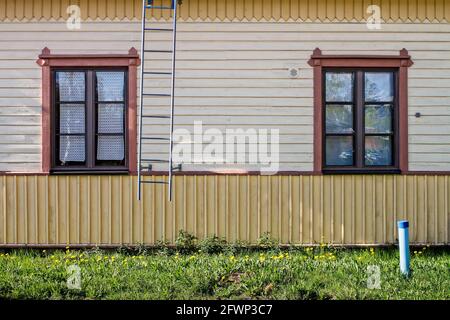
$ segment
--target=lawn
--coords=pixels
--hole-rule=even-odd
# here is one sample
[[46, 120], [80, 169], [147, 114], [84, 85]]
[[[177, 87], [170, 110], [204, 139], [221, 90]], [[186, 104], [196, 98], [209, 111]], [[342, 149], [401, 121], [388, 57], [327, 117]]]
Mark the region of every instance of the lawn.
[[[322, 245], [317, 247], [284, 250], [271, 248], [253, 250], [233, 247], [218, 248], [209, 246], [186, 249], [134, 250], [123, 249], [114, 251], [88, 250], [80, 251], [68, 249], [56, 251], [33, 250], [0, 251], [0, 298], [25, 299], [249, 299], [450, 299], [450, 250], [446, 248], [437, 249], [427, 248], [412, 249], [411, 265], [412, 275], [407, 279], [399, 273], [397, 252], [395, 248], [373, 249], [339, 249]], [[67, 285], [71, 265], [79, 265], [81, 276], [81, 289], [69, 289]], [[380, 271], [380, 288], [368, 288], [368, 277], [373, 277], [373, 266], [378, 266]]]

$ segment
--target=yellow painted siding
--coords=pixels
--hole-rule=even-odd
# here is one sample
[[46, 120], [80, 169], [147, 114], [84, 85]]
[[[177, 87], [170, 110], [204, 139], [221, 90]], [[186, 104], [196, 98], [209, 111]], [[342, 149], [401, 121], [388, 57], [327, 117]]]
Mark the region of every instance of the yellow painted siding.
[[283, 243], [306, 244], [324, 242], [338, 244], [381, 244], [394, 243], [396, 238], [396, 221], [402, 219], [410, 220], [411, 242], [416, 243], [450, 244], [449, 211], [450, 181], [448, 176], [343, 175], [324, 176], [176, 176], [174, 203], [166, 202], [167, 192], [164, 186], [145, 186], [141, 203], [136, 200], [136, 177], [124, 176], [0, 176], [0, 245], [21, 244], [136, 244], [140, 243], [153, 244], [164, 238], [172, 242], [180, 229], [187, 230], [200, 238], [215, 234], [230, 241], [240, 240], [253, 242], [266, 231]]
[[[435, 22], [450, 21], [450, 2], [446, 0], [385, 0], [381, 1], [313, 0], [270, 0], [184, 0], [180, 10], [180, 19], [185, 20], [204, 20], [237, 21], [261, 20], [270, 21], [362, 21], [368, 17], [367, 8], [371, 3], [381, 5], [382, 17], [385, 21], [405, 22], [409, 21], [420, 22], [430, 21]], [[67, 17], [66, 9], [69, 4], [75, 4], [80, 6], [83, 19], [141, 19], [141, 0], [118, 0], [114, 1], [100, 0], [78, 0], [74, 1], [52, 0], [0, 0], [0, 20], [63, 19]], [[158, 19], [168, 17], [168, 12], [155, 11], [154, 16]], [[161, 1], [167, 3], [171, 0], [156, 0], [155, 4]]]
[[[280, 133], [280, 171], [313, 171], [313, 71], [307, 63], [315, 47], [319, 47], [327, 54], [397, 54], [403, 48], [407, 48], [415, 64], [409, 69], [409, 169], [415, 171], [450, 171], [450, 24], [415, 23], [399, 24], [384, 24], [381, 30], [371, 31], [362, 23], [264, 23], [260, 22], [234, 23], [179, 23], [177, 56], [176, 113], [175, 129], [187, 129], [192, 133], [194, 121], [202, 121], [204, 130], [216, 128], [225, 133], [225, 129], [278, 129]], [[75, 54], [126, 53], [130, 47], [140, 48], [139, 22], [83, 22], [81, 30], [69, 31], [64, 22], [0, 23], [0, 44], [8, 44], [0, 48], [0, 171], [26, 172], [39, 172], [41, 165], [41, 69], [35, 62], [42, 48], [48, 47], [56, 54]], [[167, 159], [167, 144], [156, 141], [148, 141], [143, 146], [145, 157]], [[144, 85], [147, 92], [167, 92], [170, 88], [170, 78], [164, 77], [146, 77]], [[145, 120], [144, 133], [149, 136], [164, 136], [168, 131], [166, 119]], [[170, 57], [166, 54], [152, 54], [152, 60], [146, 61], [147, 71], [170, 71]], [[146, 113], [157, 115], [167, 113], [168, 98], [146, 98]], [[170, 33], [156, 33], [148, 37], [153, 48], [164, 49], [170, 47]], [[189, 164], [184, 160], [183, 168], [188, 171], [218, 169], [212, 164]], [[256, 170], [260, 167], [240, 162], [233, 169]], [[291, 77], [291, 68], [299, 70], [297, 77]], [[165, 170], [167, 166], [154, 165], [156, 170]], [[154, 23], [155, 27], [167, 27], [166, 23]], [[414, 117], [418, 111], [423, 115], [419, 118]]]

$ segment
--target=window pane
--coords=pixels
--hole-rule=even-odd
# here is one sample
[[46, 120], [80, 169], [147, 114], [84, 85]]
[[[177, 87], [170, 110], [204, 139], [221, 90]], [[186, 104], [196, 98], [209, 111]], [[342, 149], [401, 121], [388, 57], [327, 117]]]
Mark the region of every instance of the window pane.
[[326, 165], [333, 166], [349, 165], [353, 165], [353, 137], [349, 136], [327, 136], [326, 139]]
[[381, 106], [365, 106], [365, 133], [392, 133], [392, 109], [390, 105], [383, 105]]
[[124, 121], [124, 106], [121, 104], [98, 104], [98, 133], [123, 133]]
[[391, 165], [393, 164], [392, 159], [392, 148], [391, 137], [385, 136], [366, 136], [365, 141], [365, 162], [367, 166], [380, 166]]
[[56, 80], [59, 87], [59, 101], [62, 102], [81, 101], [85, 101], [85, 72], [56, 72]]
[[69, 162], [85, 162], [85, 136], [60, 136], [60, 147], [59, 158], [62, 163]]
[[336, 73], [326, 72], [326, 101], [331, 102], [353, 102], [353, 73]]
[[124, 136], [99, 136], [97, 143], [97, 160], [124, 160]]
[[96, 72], [97, 82], [97, 93], [98, 101], [124, 101], [124, 72]]
[[80, 105], [74, 104], [60, 104], [60, 133], [67, 134], [81, 133], [85, 133], [85, 109], [84, 105], [78, 104]]
[[365, 100], [368, 102], [392, 102], [394, 99], [393, 72], [378, 72], [374, 73], [366, 72], [365, 75]]
[[326, 133], [353, 133], [353, 114], [352, 110], [353, 106], [351, 105], [326, 105]]

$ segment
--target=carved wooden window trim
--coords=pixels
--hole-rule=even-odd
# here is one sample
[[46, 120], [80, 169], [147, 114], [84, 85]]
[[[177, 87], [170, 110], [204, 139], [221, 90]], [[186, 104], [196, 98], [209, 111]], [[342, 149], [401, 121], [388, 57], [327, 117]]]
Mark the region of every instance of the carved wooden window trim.
[[126, 154], [129, 173], [136, 173], [137, 169], [136, 165], [137, 149], [137, 128], [136, 121], [137, 99], [137, 69], [140, 63], [139, 55], [135, 48], [131, 48], [127, 54], [88, 54], [84, 55], [62, 54], [52, 54], [48, 48], [44, 48], [38, 58], [37, 63], [42, 69], [42, 157], [41, 161], [42, 165], [42, 172], [46, 173], [50, 173], [52, 166], [52, 153], [54, 152], [52, 144], [52, 70], [60, 68], [107, 68], [111, 67], [127, 69], [127, 85], [128, 89], [127, 96], [127, 150]]
[[[411, 58], [406, 49], [402, 49], [398, 55], [324, 55], [320, 49], [316, 47], [308, 63], [313, 67], [314, 89], [314, 173], [320, 173], [324, 172], [323, 163], [323, 137], [324, 123], [323, 114], [323, 92], [324, 88], [323, 79], [324, 70], [328, 68], [349, 68], [372, 69], [388, 68], [397, 70], [398, 76], [398, 163], [398, 167], [397, 171], [404, 173], [408, 172], [408, 68], [413, 65]], [[365, 172], [375, 173], [377, 170], [368, 169]], [[377, 171], [386, 173], [386, 169]], [[351, 173], [356, 173], [354, 169]]]

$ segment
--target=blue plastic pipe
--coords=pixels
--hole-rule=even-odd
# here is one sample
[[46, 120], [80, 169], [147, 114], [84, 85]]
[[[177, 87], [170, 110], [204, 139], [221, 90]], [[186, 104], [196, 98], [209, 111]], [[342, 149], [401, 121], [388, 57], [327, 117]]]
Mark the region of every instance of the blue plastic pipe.
[[407, 220], [397, 221], [398, 229], [399, 248], [400, 258], [400, 270], [403, 275], [408, 276], [410, 275], [410, 263], [409, 240], [409, 223]]

